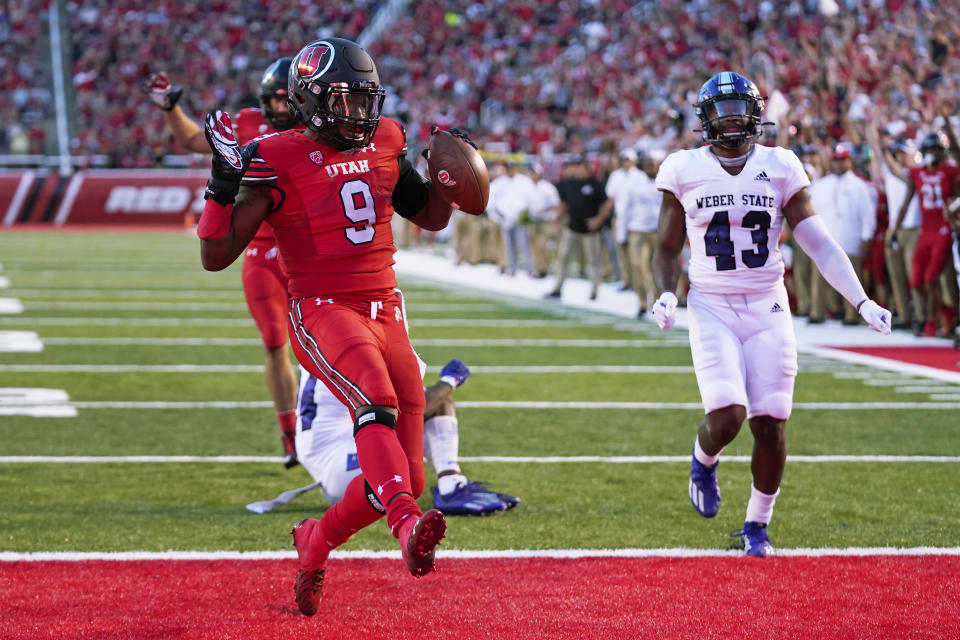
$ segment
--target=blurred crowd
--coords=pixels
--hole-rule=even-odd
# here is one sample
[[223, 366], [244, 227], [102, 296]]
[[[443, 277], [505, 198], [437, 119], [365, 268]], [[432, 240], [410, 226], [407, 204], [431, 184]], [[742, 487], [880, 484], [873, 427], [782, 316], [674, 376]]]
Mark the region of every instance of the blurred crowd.
[[[625, 258], [630, 233], [609, 181], [621, 167], [623, 150], [639, 154], [632, 168], [641, 174], [672, 150], [700, 144], [692, 107], [699, 85], [717, 70], [735, 69], [750, 77], [767, 97], [765, 143], [788, 146], [802, 154], [815, 179], [828, 174], [837, 143], [849, 145], [850, 162], [869, 183], [878, 203], [888, 198], [879, 160], [913, 145], [957, 113], [960, 94], [960, 4], [917, 0], [668, 0], [635, 2], [627, 0], [427, 0], [410, 3], [369, 48], [389, 95], [384, 112], [406, 124], [413, 155], [426, 144], [431, 125], [463, 127], [492, 158], [514, 159], [492, 167], [495, 174], [548, 182], [562, 192], [564, 180], [593, 178], [606, 197], [591, 216], [602, 216], [600, 247], [578, 236], [564, 237], [562, 222], [533, 217], [530, 207], [505, 206], [482, 219], [488, 231], [463, 231], [473, 247], [457, 252], [464, 259], [492, 259], [508, 270], [545, 274], [545, 260], [599, 254], [600, 274], [627, 287], [637, 280]], [[186, 89], [184, 107], [197, 116], [213, 107], [240, 108], [257, 105], [255, 89], [263, 70], [278, 57], [292, 55], [306, 42], [333, 34], [356, 40], [385, 2], [369, 0], [336, 3], [209, 0], [68, 0], [64, 33], [76, 106], [71, 151], [76, 156], [104, 156], [111, 167], [151, 167], [184, 155], [163, 125], [161, 114], [146, 100], [141, 85], [151, 72], [163, 70]], [[36, 152], [49, 143], [52, 108], [48, 65], [44, 65], [47, 2], [10, 1], [0, 18], [0, 153]], [[840, 311], [818, 299], [810, 311], [808, 286], [795, 286], [798, 310], [818, 319]], [[912, 322], [915, 315], [896, 302], [899, 321]], [[890, 286], [878, 271], [870, 275], [870, 287]], [[874, 221], [874, 233], [883, 233], [886, 215]]]

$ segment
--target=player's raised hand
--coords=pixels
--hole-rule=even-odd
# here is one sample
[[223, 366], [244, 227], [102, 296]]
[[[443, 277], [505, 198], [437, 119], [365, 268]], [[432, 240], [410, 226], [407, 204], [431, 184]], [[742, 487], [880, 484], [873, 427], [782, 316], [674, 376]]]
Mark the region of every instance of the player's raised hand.
[[675, 322], [675, 315], [678, 303], [678, 299], [674, 293], [670, 291], [665, 291], [659, 297], [651, 309], [651, 313], [660, 328], [665, 330], [671, 328]]
[[451, 387], [456, 388], [464, 383], [470, 377], [470, 370], [463, 362], [453, 359], [442, 368], [440, 375], [440, 380], [450, 385]]
[[891, 332], [891, 312], [882, 307], [872, 300], [868, 299], [861, 304], [858, 310], [861, 316], [873, 330], [888, 336]]
[[171, 85], [167, 76], [164, 72], [153, 73], [143, 87], [149, 97], [157, 106], [166, 111], [171, 111], [177, 104], [183, 93], [182, 87]]
[[232, 204], [239, 189], [241, 180], [257, 148], [257, 141], [253, 141], [241, 149], [235, 138], [229, 114], [221, 110], [216, 110], [208, 113], [205, 119], [205, 137], [213, 152], [211, 171], [211, 177], [208, 182], [205, 197], [224, 205]]

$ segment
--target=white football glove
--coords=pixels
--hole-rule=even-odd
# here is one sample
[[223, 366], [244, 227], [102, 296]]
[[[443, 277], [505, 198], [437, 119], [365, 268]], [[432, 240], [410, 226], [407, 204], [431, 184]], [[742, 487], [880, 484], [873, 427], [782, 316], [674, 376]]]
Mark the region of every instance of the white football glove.
[[670, 328], [674, 325], [676, 309], [678, 304], [678, 300], [675, 294], [670, 291], [665, 291], [659, 297], [652, 307], [651, 313], [660, 328], [665, 330]]
[[872, 300], [868, 299], [860, 305], [859, 312], [861, 316], [873, 330], [888, 336], [891, 332], [891, 312], [882, 307]]
[[166, 111], [171, 111], [176, 105], [183, 93], [182, 87], [171, 85], [168, 78], [164, 72], [159, 72], [153, 74], [145, 84], [144, 89], [150, 98], [157, 106]]

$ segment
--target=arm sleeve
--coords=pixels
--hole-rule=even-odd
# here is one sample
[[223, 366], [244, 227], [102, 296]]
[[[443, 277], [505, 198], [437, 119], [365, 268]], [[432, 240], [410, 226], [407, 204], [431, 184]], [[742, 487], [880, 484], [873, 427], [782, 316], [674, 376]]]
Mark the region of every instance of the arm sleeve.
[[392, 203], [395, 211], [404, 218], [411, 218], [421, 211], [427, 204], [429, 196], [429, 188], [430, 182], [422, 177], [402, 154], [398, 157], [399, 171], [399, 178], [392, 195]]
[[813, 215], [799, 222], [793, 230], [793, 236], [800, 247], [814, 262], [827, 282], [855, 307], [868, 298], [847, 256], [830, 234], [819, 215]]

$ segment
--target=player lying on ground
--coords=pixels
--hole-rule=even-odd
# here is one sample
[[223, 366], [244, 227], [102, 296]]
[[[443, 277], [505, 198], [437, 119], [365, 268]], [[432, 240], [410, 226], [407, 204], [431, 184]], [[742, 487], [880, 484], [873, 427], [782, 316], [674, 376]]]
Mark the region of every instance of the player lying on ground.
[[[516, 497], [492, 491], [480, 483], [472, 482], [462, 473], [458, 460], [458, 424], [452, 392], [471, 376], [468, 367], [458, 360], [452, 360], [442, 369], [439, 381], [425, 388], [424, 433], [424, 454], [438, 476], [437, 485], [433, 490], [434, 507], [447, 515], [481, 515], [513, 508], [519, 501]], [[353, 433], [353, 422], [347, 410], [326, 387], [301, 367], [298, 400], [297, 436], [296, 440], [298, 459], [320, 487], [328, 501], [332, 504], [342, 499], [348, 485], [360, 473]]]

